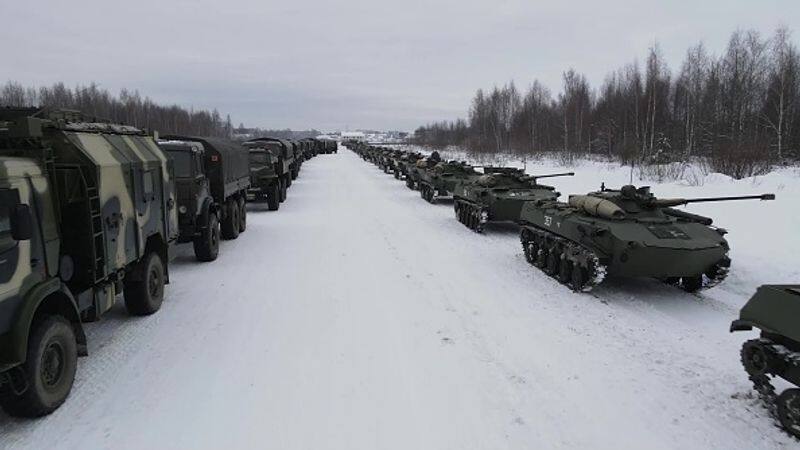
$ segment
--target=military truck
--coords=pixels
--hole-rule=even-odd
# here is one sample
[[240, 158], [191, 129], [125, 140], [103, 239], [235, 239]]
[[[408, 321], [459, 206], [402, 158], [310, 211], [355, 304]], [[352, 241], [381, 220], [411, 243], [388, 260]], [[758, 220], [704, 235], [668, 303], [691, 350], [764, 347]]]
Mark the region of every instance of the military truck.
[[[740, 353], [741, 361], [748, 376], [765, 405], [784, 428], [795, 437], [800, 438], [800, 368], [800, 329], [796, 320], [800, 312], [800, 284], [788, 285], [764, 285], [759, 287], [756, 292], [740, 311], [739, 318], [731, 323], [730, 331], [747, 331], [757, 328], [760, 332], [760, 337], [744, 342]], [[771, 383], [771, 378], [781, 378], [794, 386], [776, 395], [776, 387]]]
[[302, 163], [305, 159], [304, 153], [308, 147], [308, 143], [303, 141], [288, 140], [290, 151], [293, 158], [290, 164], [290, 176], [291, 180], [295, 180], [299, 175]]
[[179, 243], [193, 243], [195, 255], [198, 261], [214, 261], [218, 257], [220, 236], [224, 239], [236, 239], [246, 228], [246, 195], [251, 182], [248, 153], [240, 144], [220, 138], [171, 135], [158, 142], [160, 146], [174, 161], [178, 202], [178, 213], [180, 229]]
[[87, 341], [82, 322], [97, 320], [114, 305], [117, 293], [123, 292], [126, 310], [133, 315], [149, 315], [159, 310], [169, 278], [168, 263], [178, 230], [171, 163], [150, 135], [133, 127], [110, 124], [74, 112], [27, 109], [0, 109], [0, 302], [0, 405], [9, 415], [34, 417], [48, 414], [61, 406], [71, 391], [77, 367], [77, 357], [87, 355]]
[[257, 138], [246, 141], [244, 145], [250, 149], [258, 147], [267, 149], [278, 158], [278, 162], [276, 166], [276, 172], [286, 188], [290, 187], [295, 176], [293, 176], [293, 168], [295, 164], [294, 150], [294, 146], [290, 141], [278, 138], [264, 137], [262, 138]]
[[244, 143], [249, 152], [251, 181], [251, 186], [248, 192], [248, 200], [256, 202], [267, 202], [269, 210], [278, 210], [280, 203], [286, 200], [287, 188], [283, 178], [279, 174], [279, 151], [274, 147], [279, 147], [279, 143], [251, 143]]

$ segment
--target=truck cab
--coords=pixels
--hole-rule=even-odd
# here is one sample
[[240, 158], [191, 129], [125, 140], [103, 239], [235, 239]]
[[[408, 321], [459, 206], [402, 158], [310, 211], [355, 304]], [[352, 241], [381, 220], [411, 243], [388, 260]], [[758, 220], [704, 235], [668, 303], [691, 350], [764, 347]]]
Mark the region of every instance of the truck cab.
[[207, 212], [203, 211], [212, 200], [210, 192], [209, 181], [205, 174], [204, 162], [205, 156], [205, 150], [202, 144], [198, 142], [170, 140], [171, 141], [160, 141], [159, 145], [172, 160], [174, 165], [180, 233], [179, 243], [193, 242], [196, 233], [197, 221], [202, 219]]

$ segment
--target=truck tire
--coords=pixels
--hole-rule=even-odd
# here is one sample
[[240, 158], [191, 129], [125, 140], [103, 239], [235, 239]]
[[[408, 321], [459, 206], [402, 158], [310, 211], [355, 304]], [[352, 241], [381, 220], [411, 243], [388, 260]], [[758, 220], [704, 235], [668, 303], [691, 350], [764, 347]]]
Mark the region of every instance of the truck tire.
[[165, 272], [163, 262], [157, 252], [151, 251], [142, 264], [141, 268], [142, 272], [138, 279], [128, 280], [124, 282], [124, 299], [126, 308], [129, 314], [139, 316], [149, 315], [154, 313], [159, 310], [163, 301], [165, 281]]
[[290, 176], [291, 180], [295, 180], [298, 176], [299, 174], [299, 170], [296, 168], [294, 168], [290, 170]]
[[279, 209], [280, 202], [282, 201], [281, 196], [281, 183], [279, 182], [270, 186], [267, 196], [267, 203], [269, 211], [275, 211]]
[[21, 395], [5, 394], [0, 401], [0, 405], [10, 416], [25, 417], [37, 417], [49, 414], [63, 404], [70, 392], [73, 385], [77, 366], [77, 343], [74, 329], [68, 320], [61, 316], [49, 316], [35, 324], [30, 334], [26, 361], [22, 366], [28, 387]]
[[217, 259], [219, 250], [220, 229], [218, 217], [215, 213], [209, 213], [209, 217], [207, 225], [200, 235], [193, 240], [195, 254], [198, 261], [207, 262], [213, 261]]
[[246, 206], [246, 200], [241, 196], [238, 200], [239, 210], [240, 211], [239, 218], [239, 233], [245, 232], [246, 228], [246, 219], [247, 215]]
[[280, 202], [284, 202], [287, 198], [287, 187], [283, 178], [281, 178], [279, 182], [280, 184]]
[[223, 219], [222, 228], [222, 237], [229, 240], [236, 239], [239, 234], [239, 212], [238, 203], [234, 200], [229, 200], [226, 205], [227, 213], [226, 217]]
[[291, 187], [292, 183], [292, 178], [291, 173], [288, 173], [284, 175], [285, 182], [286, 188]]

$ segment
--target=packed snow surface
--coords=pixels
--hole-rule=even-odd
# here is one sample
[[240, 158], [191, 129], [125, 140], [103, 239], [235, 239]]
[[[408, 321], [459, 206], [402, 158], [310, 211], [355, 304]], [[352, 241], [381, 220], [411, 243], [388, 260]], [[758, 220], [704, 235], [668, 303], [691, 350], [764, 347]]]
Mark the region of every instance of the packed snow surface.
[[[19, 420], [0, 415], [0, 447], [40, 449], [247, 448], [294, 449], [547, 449], [551, 448], [766, 449], [798, 447], [798, 443], [778, 429], [755, 397], [738, 359], [740, 344], [756, 333], [728, 333], [729, 324], [758, 284], [800, 281], [800, 177], [795, 169], [783, 169], [762, 177], [737, 181], [713, 173], [695, 181], [652, 184], [658, 196], [709, 196], [775, 192], [779, 200], [693, 205], [688, 210], [714, 217], [716, 224], [730, 230], [732, 272], [724, 284], [695, 296], [651, 280], [609, 279], [590, 294], [575, 294], [527, 265], [514, 226], [490, 226], [479, 236], [455, 221], [451, 202], [429, 205], [418, 194], [345, 149], [336, 155], [322, 155], [306, 163], [278, 212], [250, 205], [247, 232], [223, 246], [216, 263], [197, 263], [186, 245], [171, 268], [172, 280], [161, 312], [146, 318], [129, 318], [120, 304], [100, 322], [87, 325], [90, 357], [81, 359], [73, 394], [57, 412], [40, 420]], [[565, 194], [596, 190], [603, 180], [610, 188], [629, 182], [629, 169], [607, 164], [585, 162], [575, 168], [576, 177], [547, 180]], [[527, 163], [528, 173], [563, 171], [564, 167]]]

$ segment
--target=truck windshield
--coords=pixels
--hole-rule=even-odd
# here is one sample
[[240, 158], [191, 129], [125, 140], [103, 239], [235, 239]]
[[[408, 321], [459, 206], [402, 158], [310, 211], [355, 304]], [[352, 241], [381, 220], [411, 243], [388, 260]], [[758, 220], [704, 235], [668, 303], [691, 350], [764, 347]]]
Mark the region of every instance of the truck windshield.
[[170, 156], [174, 162], [175, 176], [179, 178], [187, 178], [192, 177], [192, 161], [193, 153], [188, 151], [169, 151]]
[[15, 241], [12, 239], [11, 232], [10, 211], [13, 205], [5, 200], [10, 197], [4, 195], [0, 195], [1, 200], [0, 203], [0, 254], [14, 247]]

